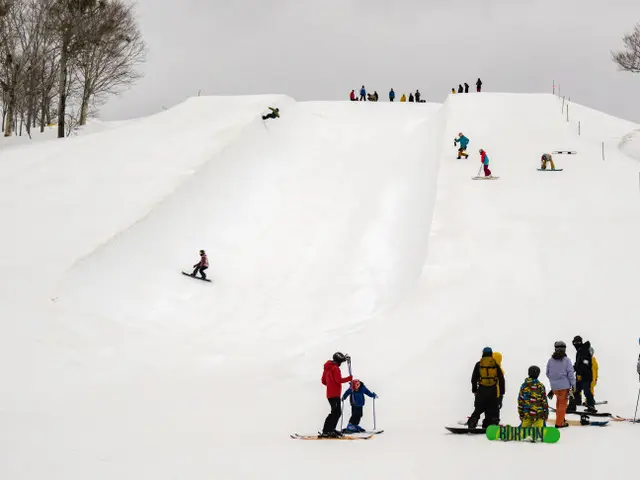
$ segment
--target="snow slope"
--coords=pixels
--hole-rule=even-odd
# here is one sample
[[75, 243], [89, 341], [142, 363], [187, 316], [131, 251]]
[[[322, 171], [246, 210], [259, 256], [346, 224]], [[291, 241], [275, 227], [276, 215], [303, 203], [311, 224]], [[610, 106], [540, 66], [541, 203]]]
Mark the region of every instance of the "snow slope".
[[[481, 94], [450, 97], [444, 105], [296, 102], [283, 96], [195, 98], [162, 114], [64, 142], [47, 142], [0, 151], [0, 218], [10, 234], [0, 237], [0, 348], [0, 477], [13, 479], [140, 478], [322, 478], [344, 466], [370, 478], [424, 478], [425, 472], [445, 478], [472, 478], [489, 456], [500, 460], [491, 478], [509, 478], [538, 447], [548, 466], [607, 452], [611, 462], [590, 466], [586, 478], [620, 475], [635, 466], [627, 451], [637, 435], [630, 424], [567, 429], [558, 445], [503, 444], [448, 435], [442, 426], [467, 416], [472, 408], [469, 375], [485, 344], [503, 353], [508, 386], [502, 418], [514, 424], [517, 389], [531, 363], [544, 367], [554, 341], [580, 334], [592, 340], [602, 369], [596, 397], [607, 398], [614, 413], [632, 416], [638, 387], [635, 369], [638, 334], [634, 314], [640, 242], [638, 164], [616, 149], [601, 161], [601, 141], [616, 140], [637, 126], [573, 104], [571, 111], [589, 123], [580, 136], [558, 111], [558, 99], [548, 95]], [[378, 426], [387, 431], [369, 442], [301, 442], [288, 439], [290, 431], [313, 432], [320, 428], [328, 407], [319, 379], [323, 362], [337, 349], [351, 353], [355, 374], [377, 393]], [[179, 275], [196, 261], [199, 248], [209, 250], [211, 285]], [[576, 149], [578, 156], [555, 157], [560, 172], [536, 172], [541, 152]], [[497, 182], [470, 181], [479, 169], [477, 148], [487, 150]], [[460, 130], [471, 139], [469, 160], [456, 160], [452, 140]], [[281, 107], [282, 118], [263, 124], [258, 115], [273, 103]], [[519, 470], [519, 478], [539, 477], [539, 469]], [[371, 427], [369, 404], [362, 424]]]

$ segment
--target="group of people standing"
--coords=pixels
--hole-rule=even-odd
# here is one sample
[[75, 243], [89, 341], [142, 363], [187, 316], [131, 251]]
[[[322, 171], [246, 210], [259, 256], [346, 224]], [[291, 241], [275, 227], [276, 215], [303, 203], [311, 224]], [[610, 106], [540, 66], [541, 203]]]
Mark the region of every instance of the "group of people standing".
[[[457, 93], [469, 93], [469, 86], [466, 82], [463, 84], [459, 84], [457, 91]], [[478, 78], [476, 84], [476, 90], [479, 94], [480, 93], [482, 88], [482, 82], [480, 78]], [[451, 89], [451, 93], [455, 95], [456, 91], [455, 87]]]
[[[523, 427], [541, 427], [545, 425], [549, 416], [548, 399], [556, 398], [556, 411], [555, 428], [563, 428], [569, 426], [564, 417], [567, 413], [576, 412], [578, 405], [582, 405], [582, 393], [586, 401], [586, 413], [596, 413], [594, 391], [598, 376], [598, 364], [589, 341], [583, 342], [582, 336], [575, 336], [572, 343], [576, 350], [576, 358], [574, 363], [567, 357], [565, 341], [557, 341], [554, 345], [554, 352], [546, 365], [546, 375], [552, 387], [548, 395], [544, 385], [539, 379], [541, 369], [535, 365], [529, 367], [526, 378], [521, 386], [518, 397], [518, 412]], [[475, 365], [471, 376], [472, 392], [475, 396], [473, 412], [468, 421], [468, 427], [472, 429], [477, 427], [480, 417], [484, 414], [482, 428], [500, 423], [500, 411], [506, 387], [501, 354], [493, 351], [490, 347], [485, 347], [482, 352], [482, 357]], [[640, 376], [640, 357], [638, 363], [638, 373]]]

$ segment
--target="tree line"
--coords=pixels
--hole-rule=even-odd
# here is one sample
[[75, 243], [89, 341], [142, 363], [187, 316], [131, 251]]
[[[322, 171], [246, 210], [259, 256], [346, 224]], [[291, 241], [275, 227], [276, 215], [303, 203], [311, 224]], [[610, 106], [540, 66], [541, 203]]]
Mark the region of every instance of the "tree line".
[[57, 123], [58, 138], [66, 137], [77, 126], [86, 124], [92, 109], [104, 103], [109, 95], [117, 94], [131, 87], [142, 75], [136, 68], [145, 61], [146, 48], [134, 14], [134, 7], [123, 0], [0, 0], [0, 76], [2, 127], [5, 138], [24, 129], [30, 137], [32, 129], [38, 127], [42, 133], [47, 125]]

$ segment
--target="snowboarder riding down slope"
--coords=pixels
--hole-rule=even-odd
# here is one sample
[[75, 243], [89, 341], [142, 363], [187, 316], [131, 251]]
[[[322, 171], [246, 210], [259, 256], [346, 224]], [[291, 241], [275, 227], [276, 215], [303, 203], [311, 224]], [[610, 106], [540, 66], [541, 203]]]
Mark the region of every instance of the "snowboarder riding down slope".
[[[473, 371], [471, 380], [472, 386], [472, 392], [475, 396], [474, 405], [474, 411], [468, 421], [468, 427], [472, 429], [476, 428], [480, 417], [484, 412], [484, 417], [482, 428], [485, 429], [490, 425], [498, 425], [500, 421], [500, 406], [505, 390], [505, 380], [501, 368], [493, 357], [493, 350], [489, 347], [485, 347], [482, 352], [482, 357], [480, 361], [476, 363]], [[498, 394], [498, 390], [501, 394], [499, 398]]]
[[280, 117], [279, 112], [279, 108], [269, 107], [268, 107], [271, 112], [271, 113], [262, 116], [263, 121], [264, 120], [269, 119], [273, 119], [278, 118]]
[[479, 151], [481, 158], [481, 162], [483, 166], [485, 177], [489, 177], [491, 176], [491, 172], [488, 166], [489, 166], [489, 158], [486, 153], [483, 149], [480, 149]]
[[547, 395], [550, 400], [555, 394], [556, 398], [556, 428], [563, 428], [568, 426], [565, 417], [567, 410], [568, 396], [574, 397], [576, 382], [573, 366], [566, 354], [566, 344], [562, 341], [558, 341], [554, 343], [554, 352], [548, 361], [546, 369], [546, 374], [551, 386], [551, 392]]
[[521, 387], [518, 398], [518, 412], [521, 422], [521, 427], [531, 427], [538, 428], [544, 426], [549, 415], [549, 411], [546, 390], [543, 384], [538, 380], [540, 373], [540, 368], [537, 366], [531, 366], [528, 370], [528, 375]]
[[202, 279], [206, 279], [205, 269], [208, 269], [209, 265], [208, 259], [205, 250], [200, 250], [200, 254], [201, 258], [199, 262], [193, 266], [195, 269], [191, 275], [191, 276], [195, 277], [198, 272], [200, 272]]
[[454, 146], [457, 146], [458, 143], [460, 143], [460, 147], [458, 149], [458, 155], [457, 159], [460, 159], [462, 155], [463, 156], [467, 159], [469, 155], [465, 153], [467, 147], [469, 143], [469, 139], [468, 138], [464, 136], [462, 132], [458, 133], [458, 138], [454, 139]]
[[347, 389], [342, 397], [343, 402], [348, 397], [350, 397], [350, 401], [352, 413], [345, 431], [351, 433], [365, 432], [365, 429], [359, 426], [363, 413], [363, 408], [365, 404], [364, 394], [372, 398], [377, 398], [376, 394], [368, 390], [364, 384], [360, 380], [354, 379], [351, 384], [351, 387]]
[[546, 153], [541, 156], [541, 169], [546, 171], [547, 163], [550, 163], [551, 166], [551, 170], [555, 170], [555, 166], [551, 154]]
[[590, 413], [597, 413], [595, 406], [595, 400], [593, 394], [598, 375], [598, 363], [594, 356], [594, 351], [589, 341], [583, 343], [582, 337], [578, 335], [574, 337], [572, 342], [576, 350], [576, 360], [574, 366], [576, 377], [576, 391], [574, 399], [570, 401], [567, 412], [576, 412], [576, 406], [582, 404], [582, 394], [584, 391], [587, 407], [586, 411]]
[[334, 438], [343, 435], [335, 430], [338, 422], [342, 414], [341, 405], [342, 383], [346, 383], [353, 380], [353, 376], [342, 377], [340, 369], [340, 365], [346, 361], [350, 364], [350, 357], [339, 352], [336, 352], [331, 359], [324, 364], [324, 370], [321, 379], [322, 384], [326, 386], [326, 396], [331, 407], [331, 411], [325, 421], [321, 437]]

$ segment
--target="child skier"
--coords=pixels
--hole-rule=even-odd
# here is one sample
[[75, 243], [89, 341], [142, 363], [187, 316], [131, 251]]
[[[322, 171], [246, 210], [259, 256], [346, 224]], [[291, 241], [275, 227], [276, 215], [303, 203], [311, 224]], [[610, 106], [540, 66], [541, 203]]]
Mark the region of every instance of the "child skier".
[[545, 386], [538, 380], [540, 373], [540, 368], [537, 366], [531, 366], [528, 370], [528, 375], [521, 387], [518, 398], [518, 412], [521, 422], [521, 427], [533, 427], [537, 428], [545, 426], [547, 420], [549, 415], [549, 410]]
[[555, 166], [551, 154], [546, 153], [542, 155], [541, 160], [541, 169], [546, 171], [547, 163], [550, 163], [551, 169], [551, 170], [555, 170]]
[[346, 390], [342, 398], [343, 401], [350, 396], [350, 401], [352, 413], [347, 426], [343, 432], [349, 433], [366, 432], [363, 428], [359, 426], [360, 421], [363, 415], [363, 408], [365, 404], [364, 394], [372, 398], [377, 398], [376, 394], [369, 391], [366, 387], [360, 380], [354, 379], [351, 384], [350, 388]]
[[342, 383], [346, 383], [353, 380], [351, 375], [347, 377], [343, 378], [341, 373], [340, 366], [345, 361], [350, 362], [350, 357], [340, 352], [335, 352], [333, 357], [324, 364], [324, 368], [321, 380], [322, 384], [326, 386], [326, 396], [332, 410], [326, 418], [321, 436], [324, 438], [335, 438], [343, 435], [335, 429], [342, 414], [340, 397], [342, 392]]
[[467, 147], [469, 143], [469, 139], [468, 138], [464, 136], [462, 132], [458, 133], [458, 138], [454, 139], [454, 146], [457, 146], [458, 143], [460, 143], [460, 147], [458, 149], [458, 155], [457, 159], [460, 159], [462, 155], [463, 156], [468, 159], [468, 154], [465, 153]]
[[200, 272], [202, 279], [206, 279], [205, 269], [208, 269], [209, 265], [208, 259], [205, 250], [200, 250], [200, 254], [201, 258], [199, 262], [193, 266], [195, 268], [191, 276], [195, 277], [198, 272]]
[[491, 176], [491, 172], [489, 168], [488, 169], [489, 163], [489, 159], [486, 153], [483, 149], [480, 149], [479, 151], [481, 158], [481, 162], [483, 165], [485, 176], [485, 177], [489, 177]]

